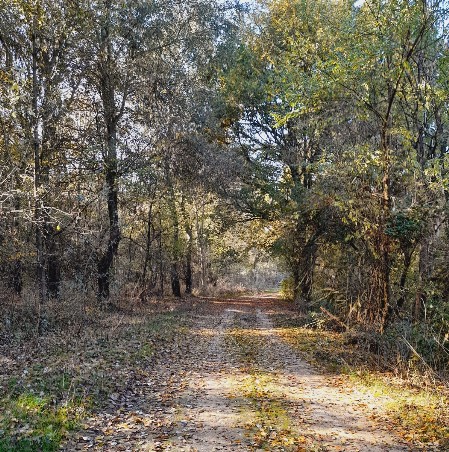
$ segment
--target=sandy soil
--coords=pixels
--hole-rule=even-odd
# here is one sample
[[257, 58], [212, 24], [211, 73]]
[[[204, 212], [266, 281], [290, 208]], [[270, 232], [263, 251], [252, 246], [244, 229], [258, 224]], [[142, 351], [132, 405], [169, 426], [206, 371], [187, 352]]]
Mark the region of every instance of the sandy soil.
[[65, 450], [184, 451], [256, 451], [265, 450], [288, 451], [406, 451], [414, 449], [403, 442], [386, 426], [379, 423], [379, 408], [375, 398], [347, 386], [340, 386], [334, 376], [320, 374], [309, 365], [277, 334], [269, 315], [276, 301], [254, 297], [227, 301], [199, 300], [189, 314], [191, 327], [167, 350], [160, 354], [145, 374], [136, 375], [133, 385], [120, 394], [111, 396], [110, 410], [97, 414], [86, 421], [88, 427], [66, 444]]

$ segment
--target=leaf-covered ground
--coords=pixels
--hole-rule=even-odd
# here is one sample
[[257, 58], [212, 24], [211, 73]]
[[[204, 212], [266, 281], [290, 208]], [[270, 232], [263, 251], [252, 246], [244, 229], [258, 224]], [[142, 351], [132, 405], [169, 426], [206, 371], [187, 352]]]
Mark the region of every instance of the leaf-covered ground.
[[92, 313], [91, 320], [81, 329], [29, 339], [9, 337], [0, 348], [0, 389], [2, 408], [0, 412], [0, 451], [102, 450], [109, 451], [374, 451], [448, 450], [447, 399], [441, 394], [408, 389], [399, 382], [365, 373], [348, 372], [348, 355], [360, 352], [344, 342], [342, 335], [307, 330], [294, 326], [292, 310], [287, 304], [266, 296], [241, 298], [234, 300], [197, 299], [175, 302], [166, 300], [131, 311], [111, 314]]

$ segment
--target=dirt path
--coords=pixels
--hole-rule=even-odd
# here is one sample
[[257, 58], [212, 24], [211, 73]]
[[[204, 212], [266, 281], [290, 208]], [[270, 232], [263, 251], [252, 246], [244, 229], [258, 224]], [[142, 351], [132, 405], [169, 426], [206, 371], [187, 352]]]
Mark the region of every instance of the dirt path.
[[290, 412], [291, 416], [309, 438], [314, 438], [317, 443], [326, 446], [327, 450], [364, 451], [376, 452], [387, 451], [399, 451], [410, 450], [405, 444], [401, 443], [385, 428], [369, 419], [370, 411], [377, 409], [374, 399], [355, 390], [346, 390], [338, 388], [331, 377], [318, 374], [312, 367], [298, 357], [290, 347], [279, 339], [269, 319], [261, 310], [257, 310], [258, 325], [262, 325], [266, 338], [263, 351], [276, 367], [276, 384], [278, 388], [292, 402]]
[[231, 301], [200, 301], [190, 315], [190, 328], [173, 343], [144, 374], [136, 375], [132, 385], [123, 394], [111, 395], [110, 411], [101, 413], [88, 420], [89, 427], [66, 445], [65, 450], [194, 451], [202, 452], [217, 451], [402, 451], [413, 450], [370, 417], [376, 409], [376, 401], [366, 395], [350, 389], [341, 389], [330, 376], [322, 376], [310, 367], [277, 333], [267, 313], [273, 305], [269, 300], [246, 299]]

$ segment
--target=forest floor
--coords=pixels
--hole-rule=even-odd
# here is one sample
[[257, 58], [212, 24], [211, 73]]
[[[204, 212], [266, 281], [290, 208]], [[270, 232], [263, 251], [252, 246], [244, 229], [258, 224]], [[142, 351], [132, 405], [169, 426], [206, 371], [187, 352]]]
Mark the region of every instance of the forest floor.
[[36, 342], [0, 348], [0, 385], [3, 409], [0, 413], [0, 451], [100, 450], [105, 451], [381, 451], [449, 450], [448, 401], [441, 391], [424, 391], [407, 387], [398, 378], [358, 371], [348, 365], [347, 353], [361, 353], [345, 343], [342, 335], [309, 330], [295, 326], [294, 312], [289, 304], [266, 295], [221, 300], [201, 298], [179, 301], [159, 302], [136, 311], [118, 312], [68, 335], [47, 335]]

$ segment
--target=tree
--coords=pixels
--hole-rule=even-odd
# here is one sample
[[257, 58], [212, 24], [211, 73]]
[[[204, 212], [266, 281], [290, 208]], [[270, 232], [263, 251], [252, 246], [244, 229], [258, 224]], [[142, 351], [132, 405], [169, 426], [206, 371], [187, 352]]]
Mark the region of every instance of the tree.
[[[428, 109], [437, 102], [433, 91], [437, 77], [435, 69], [426, 72], [422, 63], [440, 55], [441, 26], [437, 25], [444, 14], [439, 3], [389, 1], [385, 2], [369, 1], [358, 7], [349, 2], [326, 3], [302, 1], [270, 1], [253, 20], [242, 45], [236, 48], [234, 64], [224, 68], [223, 91], [228, 103], [227, 122], [233, 124], [234, 135], [252, 169], [250, 185], [251, 200], [268, 196], [278, 201], [276, 213], [284, 218], [288, 233], [284, 245], [284, 254], [289, 260], [294, 282], [294, 296], [303, 312], [312, 301], [313, 271], [317, 258], [326, 260], [326, 255], [320, 254], [318, 245], [338, 243], [348, 253], [364, 255], [355, 267], [369, 266], [365, 284], [360, 285], [348, 299], [364, 300], [360, 308], [365, 319], [383, 330], [393, 312], [404, 304], [400, 297], [392, 303], [392, 291], [398, 286], [403, 294], [414, 251], [422, 238], [420, 222], [423, 214], [409, 200], [409, 192], [416, 189], [414, 175], [418, 155], [422, 162], [423, 148], [438, 140], [441, 133], [438, 116]], [[417, 232], [405, 238], [395, 235], [401, 222]], [[397, 282], [392, 280], [392, 271], [402, 253], [402, 271]], [[273, 215], [274, 202], [266, 211]], [[402, 213], [396, 211], [399, 200]]]
[[[35, 233], [38, 290], [40, 301], [45, 300], [49, 296], [57, 296], [59, 292], [60, 272], [56, 207], [52, 201], [52, 190], [63, 181], [52, 174], [52, 170], [65, 164], [64, 148], [70, 140], [62, 131], [78, 86], [79, 74], [72, 64], [73, 46], [80, 30], [78, 6], [72, 4], [24, 1], [24, 2], [5, 2], [3, 10], [3, 20], [2, 41], [9, 67], [10, 90], [15, 93], [13, 102], [9, 106], [9, 113], [14, 119], [16, 143], [22, 156], [15, 170], [18, 176], [23, 177], [31, 172], [33, 181], [33, 222]], [[12, 20], [16, 25], [16, 30], [7, 29]]]
[[[267, 13], [263, 12], [255, 18], [255, 25], [260, 27], [260, 33], [246, 37], [246, 42], [237, 48], [233, 66], [224, 68], [224, 94], [228, 101], [228, 121], [232, 122], [235, 139], [240, 143], [247, 162], [252, 168], [252, 177], [248, 182], [249, 190], [259, 199], [258, 206], [251, 206], [254, 214], [258, 208], [264, 211], [263, 216], [283, 217], [286, 221], [286, 235], [289, 239], [285, 252], [293, 276], [294, 298], [300, 310], [306, 312], [311, 301], [313, 274], [315, 265], [318, 239], [325, 233], [320, 220], [328, 206], [319, 200], [315, 193], [316, 171], [325, 154], [328, 138], [340, 124], [330, 121], [330, 114], [343, 104], [338, 102], [340, 90], [335, 84], [325, 83], [319, 69], [331, 55], [332, 28], [341, 20], [344, 12], [341, 6], [319, 2], [312, 4], [305, 2], [273, 2], [268, 5]], [[259, 202], [268, 198], [270, 203]], [[299, 95], [302, 101], [295, 103]], [[295, 52], [295, 60], [290, 58]]]

